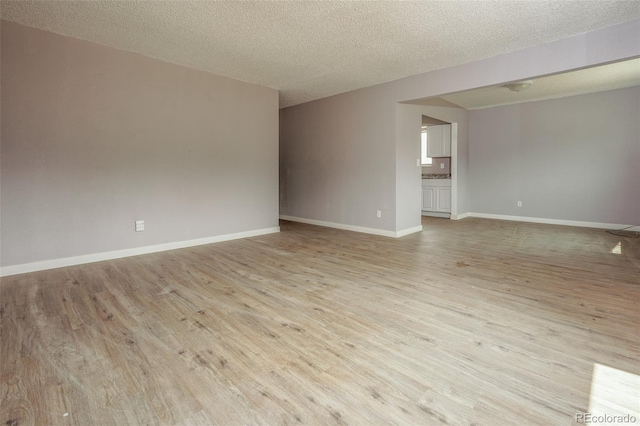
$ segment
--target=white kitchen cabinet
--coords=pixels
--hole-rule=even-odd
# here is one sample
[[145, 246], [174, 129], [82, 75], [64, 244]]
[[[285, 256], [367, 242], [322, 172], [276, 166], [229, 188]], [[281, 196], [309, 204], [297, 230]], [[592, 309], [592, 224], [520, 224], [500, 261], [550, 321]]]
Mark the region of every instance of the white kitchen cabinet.
[[422, 179], [422, 213], [427, 216], [448, 217], [450, 216], [451, 208], [451, 179]]
[[451, 127], [450, 123], [445, 125], [433, 125], [427, 127], [427, 156], [431, 158], [438, 157], [451, 157]]
[[422, 187], [422, 211], [435, 211], [436, 205], [436, 187]]
[[435, 212], [451, 213], [451, 187], [435, 187]]

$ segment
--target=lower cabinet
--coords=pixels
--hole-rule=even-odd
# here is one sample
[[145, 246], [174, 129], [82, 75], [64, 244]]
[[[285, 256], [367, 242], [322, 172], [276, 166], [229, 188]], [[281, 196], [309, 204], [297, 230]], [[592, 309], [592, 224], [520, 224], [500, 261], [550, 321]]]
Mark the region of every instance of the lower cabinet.
[[435, 187], [422, 187], [422, 211], [435, 211], [436, 189]]
[[451, 211], [451, 193], [450, 180], [445, 181], [425, 180], [422, 187], [422, 212], [427, 215], [431, 214], [441, 216], [447, 216]]
[[436, 187], [435, 201], [435, 212], [442, 212], [451, 213], [451, 187]]

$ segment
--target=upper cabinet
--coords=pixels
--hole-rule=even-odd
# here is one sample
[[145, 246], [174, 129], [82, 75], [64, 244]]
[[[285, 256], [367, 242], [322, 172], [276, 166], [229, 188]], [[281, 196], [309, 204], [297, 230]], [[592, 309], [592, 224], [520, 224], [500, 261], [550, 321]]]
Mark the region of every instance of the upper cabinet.
[[431, 125], [427, 127], [427, 156], [431, 158], [436, 157], [451, 157], [451, 127], [450, 123], [445, 125]]

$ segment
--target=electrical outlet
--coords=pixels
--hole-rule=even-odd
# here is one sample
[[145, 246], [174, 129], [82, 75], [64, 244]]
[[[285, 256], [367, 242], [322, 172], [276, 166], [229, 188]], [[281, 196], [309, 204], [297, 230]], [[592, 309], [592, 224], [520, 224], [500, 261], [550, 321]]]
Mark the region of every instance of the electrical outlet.
[[381, 211], [379, 210], [377, 210], [377, 214], [376, 212], [377, 218], [381, 218], [382, 216]]
[[144, 231], [144, 220], [136, 220], [135, 223], [135, 230], [136, 232], [140, 232]]
[[440, 163], [440, 169], [444, 169], [445, 168], [445, 164], [444, 163]]
[[522, 201], [518, 200], [517, 203], [517, 207], [522, 207]]

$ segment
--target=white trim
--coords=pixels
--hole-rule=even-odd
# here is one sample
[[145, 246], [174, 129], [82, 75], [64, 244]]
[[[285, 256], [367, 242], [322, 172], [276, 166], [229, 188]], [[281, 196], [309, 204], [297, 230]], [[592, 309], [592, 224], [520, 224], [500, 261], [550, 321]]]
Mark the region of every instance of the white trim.
[[298, 217], [285, 215], [279, 215], [280, 219], [289, 221], [302, 223], [338, 229], [350, 231], [370, 234], [394, 238], [397, 238], [413, 233], [422, 231], [422, 225], [397, 232], [366, 227], [330, 222], [312, 219]]
[[451, 125], [451, 155], [450, 162], [451, 184], [451, 218], [457, 217], [458, 207], [458, 123], [454, 121]]
[[463, 214], [455, 215], [451, 214], [451, 220], [460, 220], [465, 218], [470, 217], [470, 213], [461, 213]]
[[396, 232], [396, 238], [398, 238], [415, 233], [422, 232], [424, 226], [420, 225], [415, 227], [409, 228], [399, 231]]
[[427, 217], [432, 217], [445, 218], [450, 219], [448, 218], [452, 217], [451, 213], [443, 212], [426, 211], [422, 211], [420, 216]]
[[[466, 217], [484, 218], [491, 219], [525, 222], [558, 225], [592, 228], [612, 230], [618, 230], [629, 227], [630, 225], [607, 223], [581, 221], [554, 219], [505, 215], [469, 212]], [[640, 227], [637, 226], [628, 230], [633, 230]]]
[[48, 260], [30, 263], [8, 266], [0, 268], [0, 277], [57, 268], [108, 260], [140, 255], [208, 244], [275, 233], [281, 231], [279, 227], [274, 227], [197, 239], [127, 249], [56, 259]]

